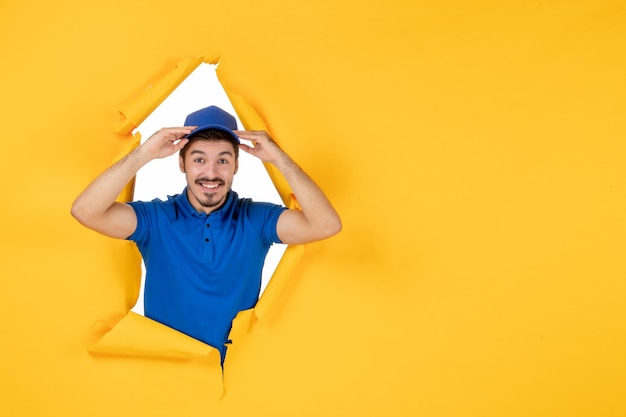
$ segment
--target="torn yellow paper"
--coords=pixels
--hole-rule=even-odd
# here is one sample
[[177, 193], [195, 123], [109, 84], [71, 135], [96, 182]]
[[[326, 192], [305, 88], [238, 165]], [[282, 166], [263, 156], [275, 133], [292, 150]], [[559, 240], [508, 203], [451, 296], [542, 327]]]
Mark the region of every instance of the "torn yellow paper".
[[[203, 356], [208, 345], [197, 341], [191, 344], [190, 338], [172, 329], [168, 332], [167, 327], [132, 312], [128, 314], [110, 329], [101, 321], [97, 322], [92, 329], [92, 333], [99, 333], [105, 328], [106, 332], [90, 350], [94, 352], [123, 356], [152, 357], [164, 358], [179, 357], [183, 358], [196, 357], [199, 349]], [[203, 59], [189, 59], [180, 61], [175, 69], [165, 76], [123, 114], [131, 115], [126, 120], [141, 121], [147, 117], [185, 78], [194, 69], [201, 63]], [[265, 316], [273, 304], [277, 301], [304, 252], [304, 245], [288, 247], [285, 252], [256, 307], [252, 310], [259, 319]], [[265, 130], [266, 125], [256, 112], [239, 96], [227, 93], [237, 113], [246, 129]], [[271, 164], [264, 164], [281, 197], [287, 206], [293, 209], [300, 209], [297, 201], [283, 176]], [[132, 200], [133, 180], [125, 188], [119, 199], [125, 201]], [[137, 132], [128, 148], [114, 160], [122, 157], [131, 149], [139, 145], [141, 137]], [[238, 327], [235, 318], [232, 327]]]
[[[238, 116], [246, 130], [268, 130], [267, 124], [263, 120], [250, 104], [245, 101], [240, 95], [236, 94], [225, 85], [220, 77], [220, 69], [218, 66], [216, 73], [220, 82], [224, 85], [224, 90], [236, 111]], [[285, 179], [279, 171], [273, 165], [264, 162], [264, 166], [273, 182], [286, 207], [290, 205], [291, 196], [291, 190]], [[274, 137], [274, 138], [280, 146], [280, 137]]]
[[115, 131], [119, 133], [126, 133], [131, 131], [140, 125], [145, 119], [189, 74], [203, 62], [203, 58], [188, 58], [178, 62], [176, 68], [168, 73], [168, 74], [157, 82], [147, 87], [143, 94], [128, 107], [119, 111], [124, 119], [117, 127]]
[[89, 350], [95, 353], [104, 353], [122, 356], [147, 357], [177, 359], [188, 359], [207, 358], [216, 363], [218, 367], [220, 362], [219, 351], [213, 347], [199, 341], [160, 323], [130, 311], [127, 315], [111, 327], [102, 321], [97, 322], [91, 330], [92, 338], [96, 338], [104, 331], [100, 338]]
[[205, 380], [208, 388], [207, 399], [219, 399], [223, 394], [222, 370], [220, 352], [214, 348], [162, 324], [131, 311], [118, 322], [112, 325], [99, 321], [92, 326], [89, 337], [93, 341], [88, 350], [94, 354], [112, 357], [143, 359], [176, 360], [195, 361], [203, 367]]
[[[519, 1], [423, 1], [209, 2], [35, 0], [0, 2], [0, 49], [3, 53], [0, 102], [6, 151], [0, 154], [3, 185], [0, 298], [2, 341], [0, 348], [0, 414], [13, 417], [329, 416], [542, 417], [626, 415], [626, 308], [626, 140], [626, 9], [623, 0]], [[86, 336], [94, 324], [123, 316], [136, 296], [140, 259], [131, 244], [103, 237], [80, 226], [68, 213], [74, 197], [131, 144], [130, 132], [146, 112], [140, 109], [120, 127], [118, 109], [140, 97], [147, 82], [184, 57], [220, 57], [220, 81], [248, 101], [278, 135], [281, 143], [327, 193], [343, 218], [345, 228], [337, 238], [307, 246], [279, 300], [259, 320], [253, 311], [242, 312], [233, 329], [220, 401], [206, 394], [215, 381], [203, 359], [184, 360], [88, 354]]]

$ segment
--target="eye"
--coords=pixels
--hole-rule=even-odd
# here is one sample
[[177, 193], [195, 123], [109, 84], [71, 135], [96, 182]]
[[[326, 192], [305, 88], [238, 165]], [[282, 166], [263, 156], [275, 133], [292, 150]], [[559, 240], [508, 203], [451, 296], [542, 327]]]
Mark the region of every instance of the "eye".
[[205, 161], [201, 158], [195, 158], [193, 161], [196, 163], [202, 163]]
[[228, 162], [228, 160], [224, 159], [219, 159], [218, 162], [218, 164], [227, 164]]

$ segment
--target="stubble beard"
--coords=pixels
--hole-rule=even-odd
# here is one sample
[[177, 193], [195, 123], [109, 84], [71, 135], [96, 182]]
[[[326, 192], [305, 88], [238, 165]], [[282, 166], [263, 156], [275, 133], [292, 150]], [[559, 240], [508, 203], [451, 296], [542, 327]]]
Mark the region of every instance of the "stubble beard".
[[208, 208], [214, 208], [223, 204], [226, 199], [227, 195], [228, 192], [220, 198], [216, 199], [217, 196], [212, 195], [208, 194], [205, 194], [205, 199], [201, 199], [197, 196], [193, 196], [195, 197], [197, 202], [203, 207]]
[[201, 206], [205, 208], [215, 208], [223, 204], [225, 201], [231, 188], [230, 184], [226, 184], [224, 180], [218, 178], [210, 180], [206, 178], [201, 178], [196, 180], [196, 183], [201, 182], [216, 182], [221, 184], [219, 186], [226, 187], [226, 191], [220, 198], [218, 195], [211, 193], [203, 193], [203, 197], [194, 194], [194, 197]]

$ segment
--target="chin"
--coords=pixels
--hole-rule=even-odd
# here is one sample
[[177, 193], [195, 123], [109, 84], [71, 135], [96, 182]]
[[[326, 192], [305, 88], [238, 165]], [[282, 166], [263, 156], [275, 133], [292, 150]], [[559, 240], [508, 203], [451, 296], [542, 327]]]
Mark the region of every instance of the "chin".
[[226, 195], [225, 194], [223, 195], [213, 195], [210, 197], [206, 197], [203, 199], [198, 199], [203, 207], [208, 208], [214, 208], [224, 203], [225, 199], [226, 199]]

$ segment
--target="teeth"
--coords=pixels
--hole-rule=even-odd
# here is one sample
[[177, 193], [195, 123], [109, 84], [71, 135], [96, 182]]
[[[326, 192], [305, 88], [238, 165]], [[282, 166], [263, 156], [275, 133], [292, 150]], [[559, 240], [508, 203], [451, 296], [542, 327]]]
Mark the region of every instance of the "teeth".
[[201, 184], [203, 188], [213, 189], [217, 188], [219, 184]]

